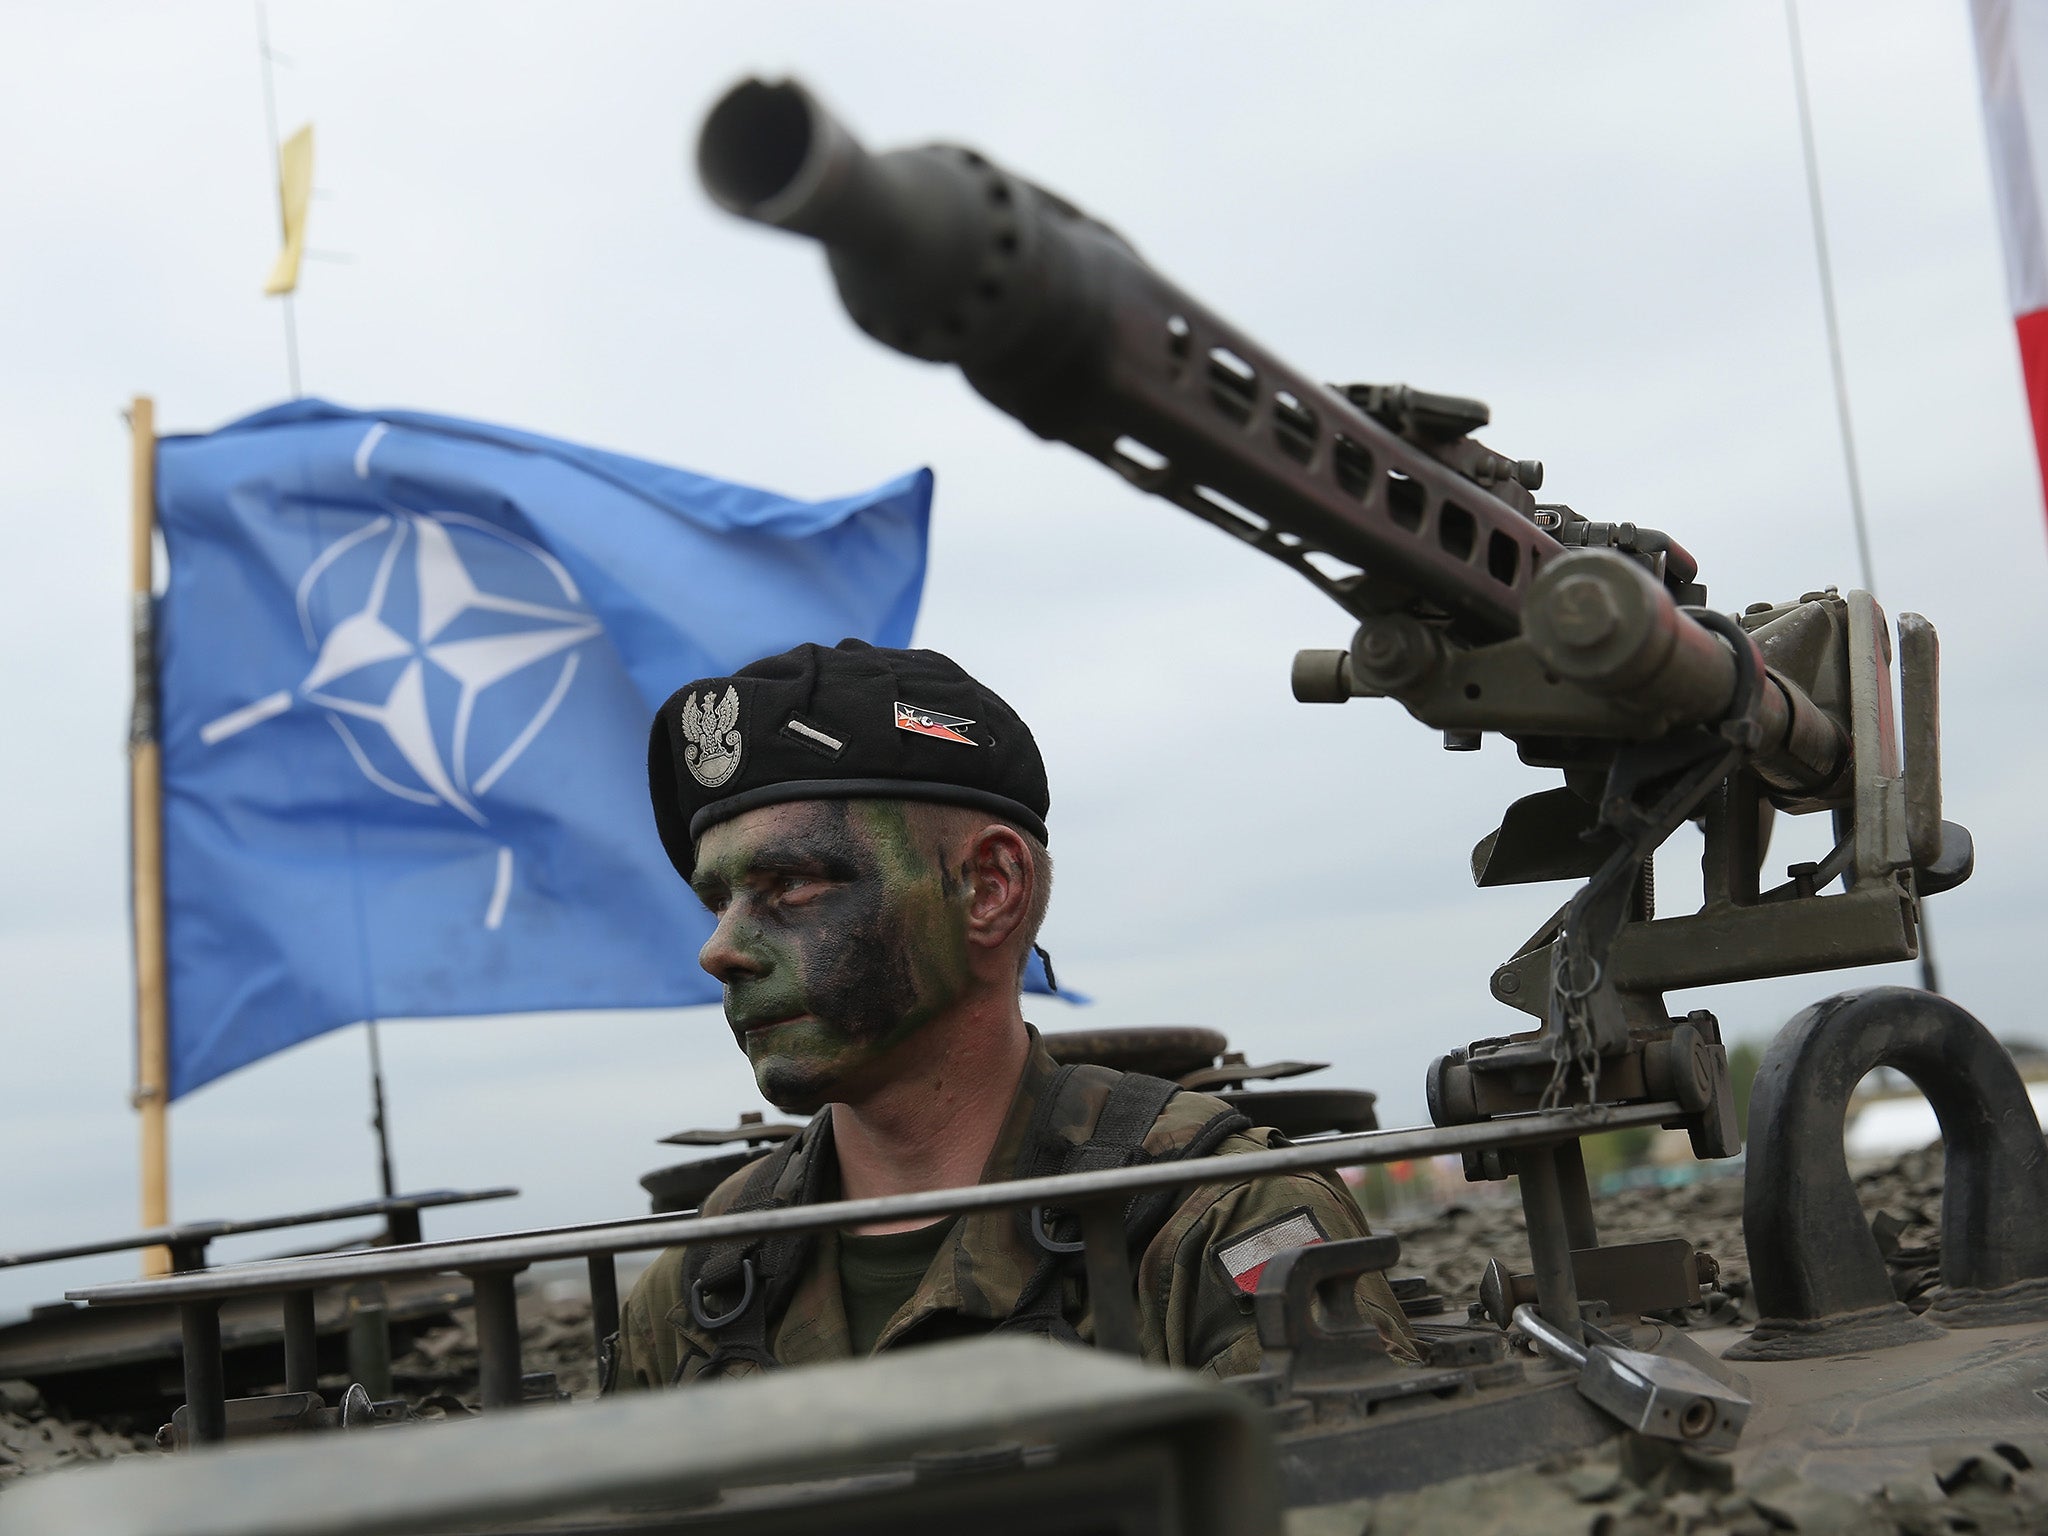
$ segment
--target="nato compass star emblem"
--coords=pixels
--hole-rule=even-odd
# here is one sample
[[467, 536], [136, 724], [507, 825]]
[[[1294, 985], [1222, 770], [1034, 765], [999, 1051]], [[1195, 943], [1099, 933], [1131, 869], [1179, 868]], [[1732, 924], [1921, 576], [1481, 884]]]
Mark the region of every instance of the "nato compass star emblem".
[[[209, 748], [299, 706], [322, 710], [355, 765], [377, 789], [411, 803], [443, 807], [481, 828], [489, 825], [484, 798], [548, 726], [575, 681], [581, 645], [602, 633], [568, 572], [548, 550], [483, 519], [455, 511], [415, 511], [386, 503], [387, 508], [328, 545], [308, 566], [295, 588], [296, 613], [312, 660], [296, 687], [268, 695], [203, 725], [199, 737]], [[502, 846], [485, 926], [499, 927], [510, 888], [513, 850]], [[368, 457], [385, 428], [373, 427], [354, 457], [359, 476], [367, 479]]]

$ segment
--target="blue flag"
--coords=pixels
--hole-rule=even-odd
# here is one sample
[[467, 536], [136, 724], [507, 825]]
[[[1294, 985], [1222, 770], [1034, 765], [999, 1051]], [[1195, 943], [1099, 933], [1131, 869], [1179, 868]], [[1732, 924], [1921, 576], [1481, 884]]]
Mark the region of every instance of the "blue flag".
[[161, 441], [156, 487], [170, 580], [158, 608], [173, 1097], [298, 1041], [364, 1019], [717, 1002], [721, 990], [694, 962], [710, 923], [670, 866], [655, 834], [645, 783], [646, 735], [655, 707], [678, 686], [806, 641], [908, 644], [924, 576], [931, 475], [923, 469], [862, 495], [811, 504], [522, 432], [410, 412], [356, 412], [309, 399], [262, 412], [209, 434]]

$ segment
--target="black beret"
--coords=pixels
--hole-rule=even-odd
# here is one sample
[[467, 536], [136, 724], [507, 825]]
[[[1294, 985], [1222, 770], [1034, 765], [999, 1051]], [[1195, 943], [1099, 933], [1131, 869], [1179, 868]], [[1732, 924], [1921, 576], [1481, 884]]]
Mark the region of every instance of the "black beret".
[[891, 798], [955, 804], [989, 812], [1045, 841], [1049, 793], [1043, 762], [1030, 729], [1006, 702], [938, 651], [880, 648], [849, 638], [832, 649], [809, 643], [747, 665], [729, 677], [700, 678], [674, 693], [655, 715], [649, 746], [650, 790], [657, 827], [670, 860], [687, 880], [694, 868], [696, 840], [708, 827], [761, 805], [808, 799]]

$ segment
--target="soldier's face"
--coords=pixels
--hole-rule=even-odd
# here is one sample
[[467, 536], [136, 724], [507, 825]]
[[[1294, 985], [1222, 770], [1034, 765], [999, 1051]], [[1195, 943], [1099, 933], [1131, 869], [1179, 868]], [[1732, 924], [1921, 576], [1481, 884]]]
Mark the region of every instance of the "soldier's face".
[[786, 1112], [810, 1112], [835, 1099], [856, 1098], [887, 1076], [886, 1055], [961, 999], [971, 985], [964, 871], [948, 869], [944, 849], [916, 839], [901, 803], [856, 800], [800, 802], [759, 808], [709, 829], [700, 841], [692, 888], [719, 922], [699, 956], [704, 969], [723, 983], [726, 1018], [751, 1062], [763, 1097]]

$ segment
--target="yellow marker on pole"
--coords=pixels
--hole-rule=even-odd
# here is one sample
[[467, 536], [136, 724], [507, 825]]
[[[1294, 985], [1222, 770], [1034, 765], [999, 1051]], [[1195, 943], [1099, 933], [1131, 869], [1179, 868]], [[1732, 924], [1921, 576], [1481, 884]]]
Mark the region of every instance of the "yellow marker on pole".
[[[153, 642], [152, 582], [153, 568], [155, 437], [153, 399], [137, 395], [132, 404], [131, 602], [134, 677], [130, 740], [132, 922], [137, 997], [137, 1073], [133, 1101], [140, 1114], [141, 1224], [147, 1228], [169, 1222], [168, 1117], [168, 1019], [163, 887], [161, 771]], [[166, 1274], [171, 1266], [168, 1249], [157, 1247], [143, 1251], [144, 1274]]]
[[283, 243], [263, 289], [267, 296], [288, 295], [296, 290], [305, 247], [306, 229], [313, 175], [313, 128], [308, 123], [282, 144], [278, 158], [280, 220]]

